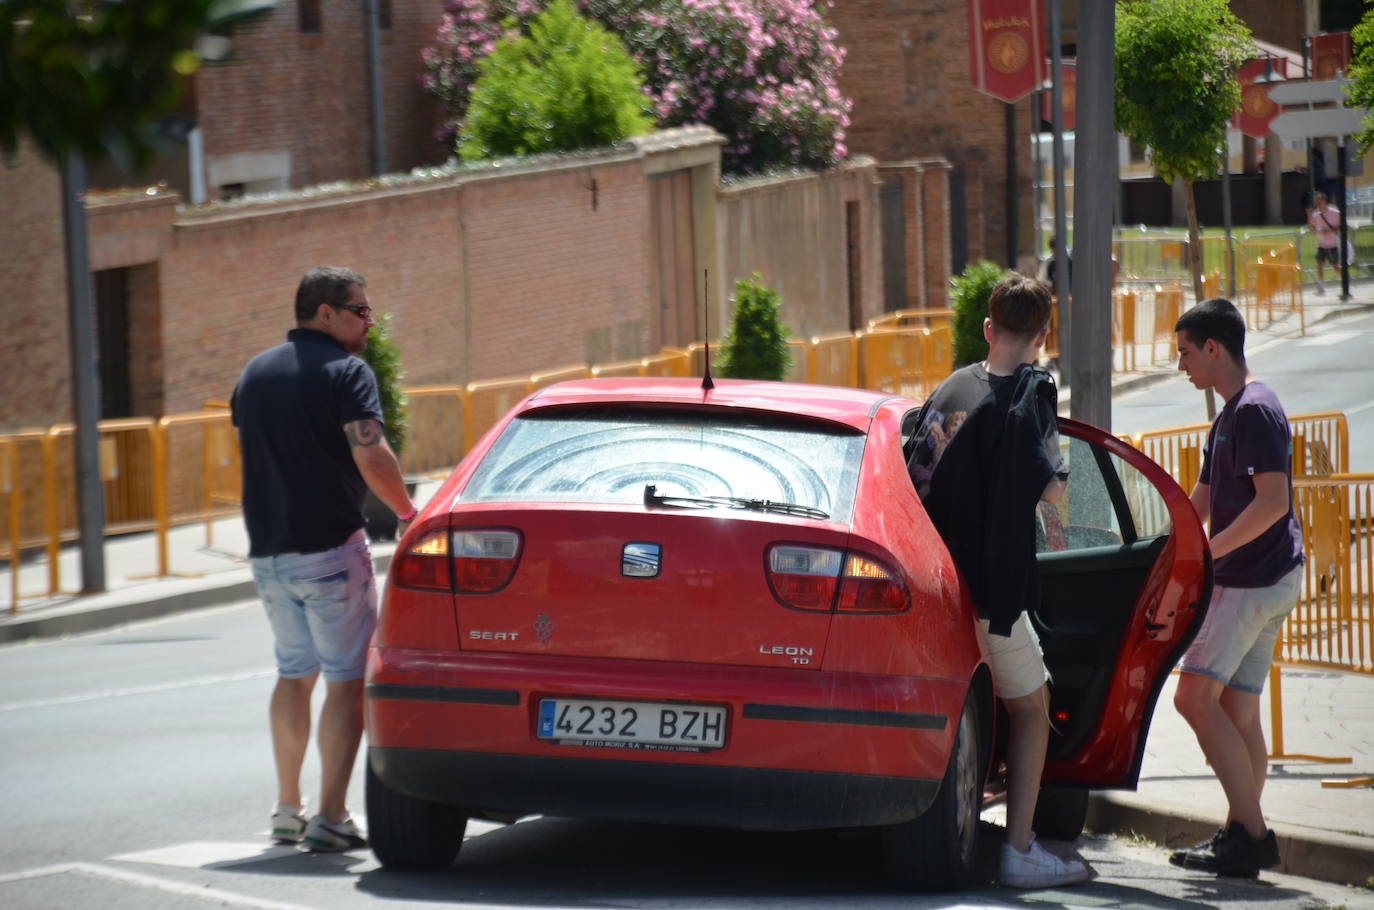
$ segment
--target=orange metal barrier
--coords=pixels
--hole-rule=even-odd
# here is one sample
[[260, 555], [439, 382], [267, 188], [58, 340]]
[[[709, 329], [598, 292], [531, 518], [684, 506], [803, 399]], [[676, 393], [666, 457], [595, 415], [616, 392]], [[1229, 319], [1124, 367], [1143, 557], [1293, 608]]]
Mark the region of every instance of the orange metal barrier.
[[862, 384], [860, 372], [860, 351], [859, 340], [863, 333], [853, 332], [811, 338], [807, 350], [807, 381], [818, 384], [844, 386], [858, 386]]
[[443, 477], [457, 464], [465, 450], [464, 416], [467, 410], [465, 391], [460, 385], [433, 385], [406, 388], [409, 428], [401, 456], [402, 470], [408, 476]]
[[922, 328], [951, 323], [955, 311], [948, 309], [905, 309], [889, 312], [869, 321], [867, 325], [869, 330], [905, 328]]
[[1305, 335], [1305, 313], [1303, 293], [1303, 272], [1297, 263], [1279, 260], [1259, 259], [1246, 264], [1244, 270], [1245, 277], [1238, 294], [1248, 327], [1257, 328], [1269, 325], [1275, 320], [1275, 312], [1296, 312], [1299, 317], [1301, 335]]

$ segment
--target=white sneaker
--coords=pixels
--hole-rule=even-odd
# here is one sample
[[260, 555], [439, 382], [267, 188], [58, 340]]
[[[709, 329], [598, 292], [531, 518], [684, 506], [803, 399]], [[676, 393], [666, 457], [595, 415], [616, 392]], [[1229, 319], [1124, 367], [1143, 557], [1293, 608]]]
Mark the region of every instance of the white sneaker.
[[1032, 888], [1043, 888], [1082, 882], [1092, 877], [1092, 873], [1082, 861], [1075, 859], [1063, 859], [1045, 850], [1032, 836], [1028, 851], [1021, 853], [1009, 844], [1002, 844], [999, 872], [1000, 884], [1007, 887]]
[[277, 843], [299, 843], [302, 839], [308, 823], [302, 813], [302, 807], [293, 806], [285, 804], [278, 804], [272, 813], [270, 825], [270, 835]]
[[367, 842], [351, 818], [347, 817], [340, 822], [332, 822], [322, 814], [317, 814], [310, 819], [304, 831], [303, 843], [307, 850], [314, 852], [340, 852], [367, 846]]

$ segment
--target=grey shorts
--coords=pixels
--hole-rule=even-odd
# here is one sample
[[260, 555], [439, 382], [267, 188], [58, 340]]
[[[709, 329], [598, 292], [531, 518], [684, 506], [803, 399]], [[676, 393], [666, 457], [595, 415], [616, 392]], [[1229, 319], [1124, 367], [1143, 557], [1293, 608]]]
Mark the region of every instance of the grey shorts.
[[1214, 587], [1209, 607], [1200, 630], [1182, 659], [1180, 671], [1209, 676], [1229, 687], [1254, 694], [1261, 693], [1270, 669], [1276, 639], [1283, 622], [1296, 605], [1303, 575], [1301, 563], [1272, 586], [1261, 588]]
[[375, 580], [368, 541], [361, 529], [339, 547], [311, 554], [284, 554], [250, 559], [255, 581], [274, 634], [276, 663], [280, 677], [297, 678], [321, 672], [327, 682], [346, 682], [363, 677], [368, 646], [377, 621]]
[[1010, 636], [988, 634], [989, 621], [979, 620], [988, 644], [990, 666], [999, 698], [1017, 698], [1032, 694], [1051, 679], [1044, 662], [1042, 649], [1027, 614], [1023, 612], [1020, 617], [1012, 626]]

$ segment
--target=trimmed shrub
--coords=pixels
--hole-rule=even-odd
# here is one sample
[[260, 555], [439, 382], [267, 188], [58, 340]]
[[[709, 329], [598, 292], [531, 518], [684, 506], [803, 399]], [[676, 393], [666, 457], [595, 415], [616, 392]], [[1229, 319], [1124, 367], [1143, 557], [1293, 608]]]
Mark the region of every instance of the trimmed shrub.
[[384, 426], [384, 434], [390, 447], [399, 455], [404, 450], [408, 425], [407, 402], [401, 383], [404, 374], [400, 367], [398, 347], [389, 333], [390, 313], [378, 317], [377, 323], [368, 330], [367, 346], [360, 356], [372, 369], [377, 381]]
[[779, 311], [781, 302], [776, 291], [763, 284], [761, 274], [755, 272], [751, 279], [738, 279], [731, 299], [735, 306], [732, 324], [722, 350], [721, 372], [725, 377], [767, 380], [784, 380], [791, 363], [791, 355], [787, 341], [791, 333], [781, 322]]
[[1007, 272], [1001, 267], [984, 259], [966, 266], [962, 274], [951, 279], [951, 306], [954, 311], [953, 324], [953, 360], [956, 367], [986, 359], [989, 347], [983, 333], [984, 320], [988, 317], [988, 301], [995, 286]]
[[458, 150], [464, 161], [563, 151], [607, 145], [652, 128], [653, 122], [636, 65], [614, 34], [580, 15], [569, 0], [556, 0], [529, 23], [529, 34], [500, 38], [491, 54], [480, 65], [479, 77], [473, 87]]

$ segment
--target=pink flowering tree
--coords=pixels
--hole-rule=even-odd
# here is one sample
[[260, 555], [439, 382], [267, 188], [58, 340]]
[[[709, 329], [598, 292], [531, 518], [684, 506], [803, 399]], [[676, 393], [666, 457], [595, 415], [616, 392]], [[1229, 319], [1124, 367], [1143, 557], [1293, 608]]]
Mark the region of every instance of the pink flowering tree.
[[[726, 137], [722, 163], [727, 173], [746, 174], [791, 167], [825, 167], [844, 158], [850, 103], [837, 88], [844, 51], [813, 0], [578, 0], [580, 9], [619, 36], [640, 66], [658, 123], [664, 127], [699, 123], [709, 125]], [[444, 18], [432, 44], [423, 50], [423, 87], [443, 101], [451, 118], [443, 140], [451, 143], [465, 118], [471, 84], [477, 79], [480, 61], [494, 49], [496, 40], [508, 31], [527, 31], [529, 22], [544, 6], [543, 0], [446, 0]]]

